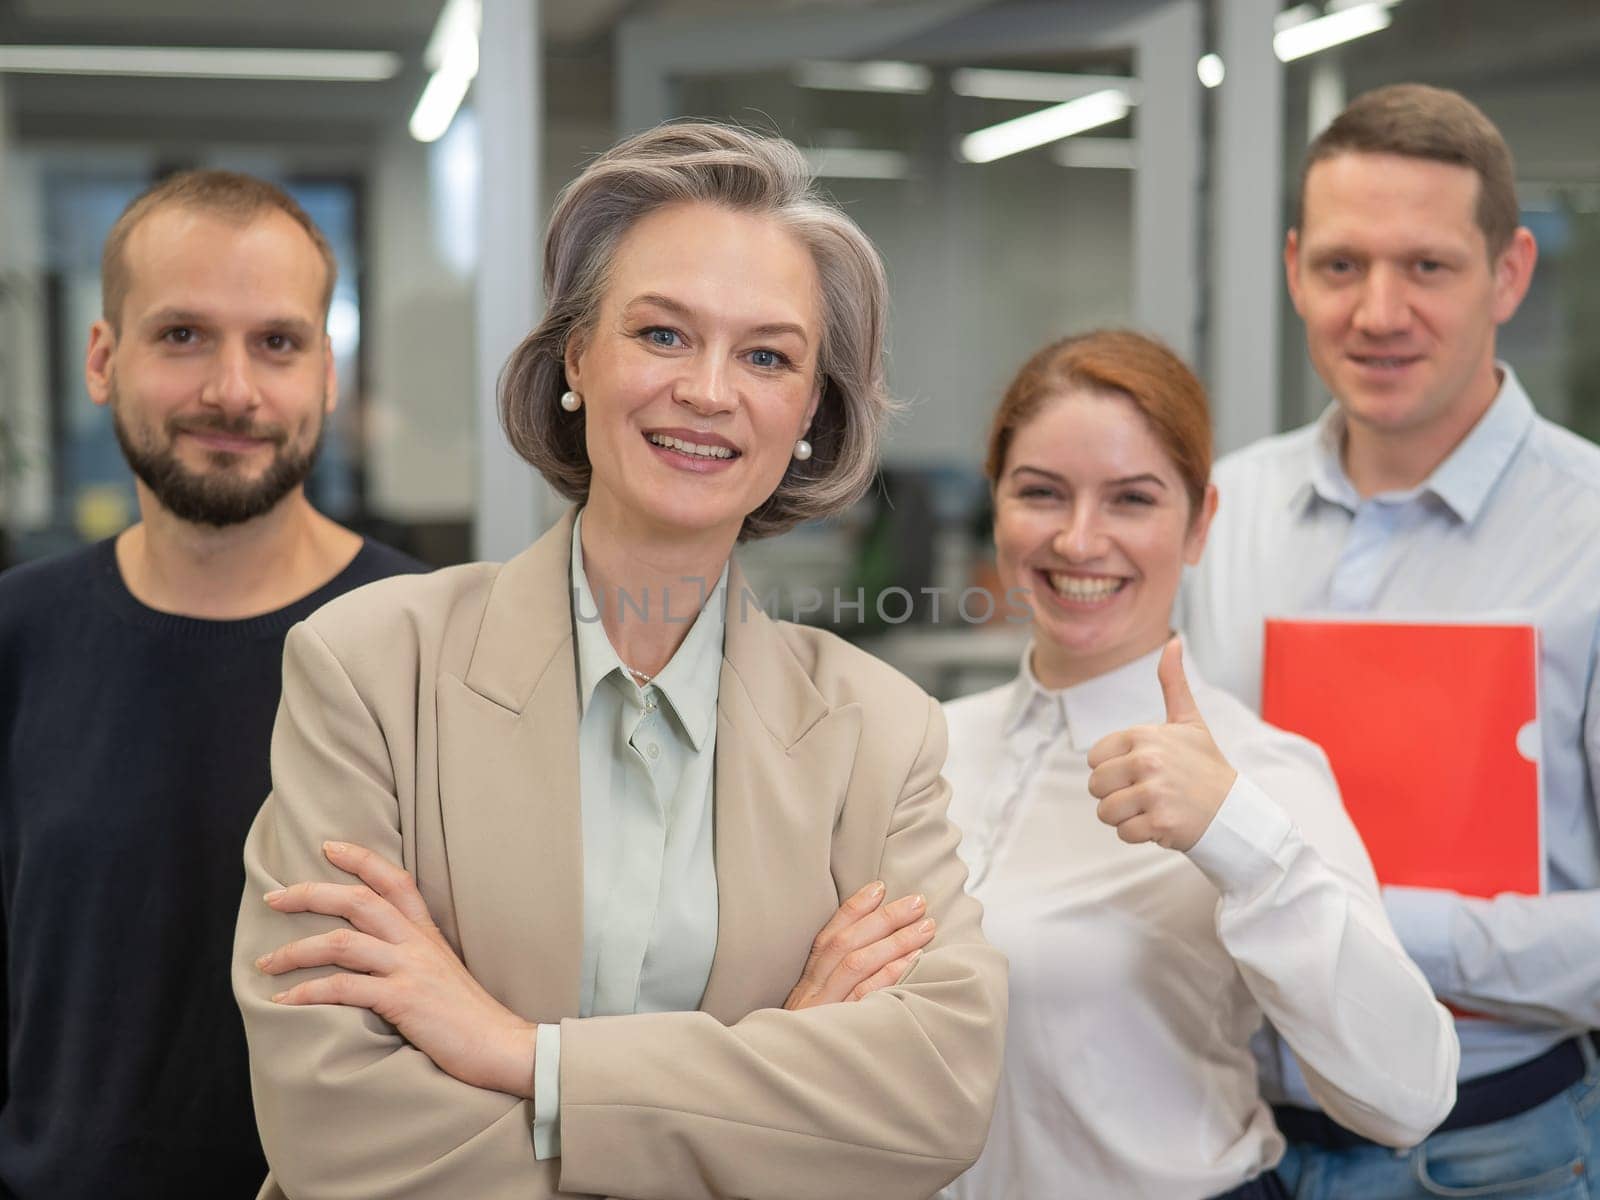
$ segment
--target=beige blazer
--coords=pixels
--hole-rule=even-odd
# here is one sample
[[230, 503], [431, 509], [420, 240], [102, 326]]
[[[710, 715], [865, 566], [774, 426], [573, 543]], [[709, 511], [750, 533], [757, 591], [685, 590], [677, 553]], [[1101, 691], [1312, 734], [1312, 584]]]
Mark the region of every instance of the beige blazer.
[[[769, 620], [733, 569], [718, 704], [714, 806], [719, 941], [700, 1011], [578, 1019], [582, 923], [577, 693], [569, 587], [570, 514], [517, 559], [382, 581], [336, 600], [290, 632], [272, 755], [273, 790], [249, 833], [232, 979], [248, 1033], [256, 1114], [271, 1173], [261, 1196], [504, 1200], [587, 1194], [621, 1197], [926, 1197], [965, 1168], [983, 1148], [1001, 1064], [1006, 1000], [1004, 958], [983, 941], [946, 817], [945, 730], [937, 704], [889, 667], [826, 633]], [[265, 950], [342, 923], [310, 914], [275, 914], [260, 897], [288, 881], [340, 878], [318, 849], [327, 838], [356, 841], [403, 863], [415, 876], [431, 912], [474, 976], [503, 1003], [529, 1021], [562, 1022], [562, 1158], [535, 1160], [531, 1102], [457, 1082], [366, 1009], [274, 1006], [268, 997], [283, 986], [252, 965]], [[860, 1001], [795, 1013], [780, 1010], [818, 931], [845, 895], [881, 876], [891, 896], [922, 890], [940, 931], [905, 982]]]

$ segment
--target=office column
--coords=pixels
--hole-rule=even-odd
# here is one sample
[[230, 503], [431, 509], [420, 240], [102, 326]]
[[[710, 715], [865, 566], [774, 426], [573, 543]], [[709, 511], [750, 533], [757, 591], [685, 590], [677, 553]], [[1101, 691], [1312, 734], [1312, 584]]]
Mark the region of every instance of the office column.
[[1192, 0], [1175, 0], [1152, 13], [1138, 28], [1136, 67], [1142, 99], [1135, 116], [1133, 309], [1136, 325], [1160, 337], [1191, 362], [1196, 357], [1199, 298], [1198, 212], [1201, 157], [1201, 90], [1195, 67], [1202, 51], [1200, 6]]
[[1278, 0], [1220, 0], [1217, 10], [1218, 47], [1227, 74], [1219, 89], [1213, 168], [1210, 384], [1214, 405], [1217, 449], [1224, 453], [1276, 431], [1279, 387], [1279, 308], [1283, 225], [1282, 206], [1282, 68], [1271, 48]]
[[479, 71], [473, 88], [480, 136], [480, 196], [476, 284], [476, 368], [477, 468], [474, 517], [474, 554], [483, 559], [506, 559], [530, 544], [552, 519], [557, 507], [549, 490], [533, 469], [510, 449], [500, 428], [496, 392], [497, 375], [509, 354], [536, 323], [542, 310], [539, 241], [542, 224], [539, 195], [543, 111], [539, 0], [483, 0]]

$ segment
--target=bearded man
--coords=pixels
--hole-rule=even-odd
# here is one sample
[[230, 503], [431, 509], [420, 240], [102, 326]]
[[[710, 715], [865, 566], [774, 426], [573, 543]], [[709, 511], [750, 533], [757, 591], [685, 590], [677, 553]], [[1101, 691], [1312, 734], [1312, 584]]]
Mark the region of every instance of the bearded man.
[[85, 374], [91, 399], [108, 409], [135, 480], [141, 520], [113, 539], [0, 575], [0, 928], [3, 932], [5, 1052], [0, 1061], [0, 1197], [251, 1196], [266, 1173], [252, 1113], [244, 1033], [228, 984], [244, 835], [270, 787], [268, 756], [286, 631], [334, 596], [381, 577], [424, 568], [315, 512], [303, 490], [337, 393], [326, 323], [337, 267], [327, 240], [296, 202], [274, 185], [236, 173], [196, 170], [171, 177], [135, 200], [112, 228], [102, 258], [103, 314], [90, 331]]

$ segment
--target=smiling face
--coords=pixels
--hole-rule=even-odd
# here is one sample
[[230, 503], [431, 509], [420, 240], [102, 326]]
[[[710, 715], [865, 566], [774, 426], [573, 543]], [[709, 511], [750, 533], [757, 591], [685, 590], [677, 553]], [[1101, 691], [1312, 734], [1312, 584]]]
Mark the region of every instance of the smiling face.
[[116, 434], [136, 475], [153, 498], [183, 520], [222, 527], [263, 515], [301, 485], [312, 464], [325, 417], [333, 408], [335, 389], [332, 358], [323, 329], [324, 263], [308, 235], [286, 215], [272, 211], [244, 225], [174, 206], [155, 210], [134, 228], [123, 251], [130, 284], [117, 317], [120, 331], [103, 319], [92, 328], [85, 375], [92, 399], [111, 407]]
[[997, 565], [1004, 587], [1027, 589], [1034, 625], [1034, 672], [1047, 687], [1063, 687], [1093, 678], [1159, 648], [1169, 635], [1171, 612], [1184, 563], [1198, 562], [1215, 504], [1215, 491], [1208, 487], [1201, 512], [1193, 515], [1181, 474], [1146, 418], [1125, 394], [1075, 390], [1045, 403], [1034, 418], [1016, 429], [995, 490]]
[[817, 359], [822, 328], [817, 270], [805, 246], [771, 217], [696, 203], [668, 206], [640, 219], [619, 242], [595, 326], [569, 345], [565, 366], [569, 386], [582, 396], [590, 470], [589, 517], [670, 538], [711, 535], [732, 544], [746, 516], [772, 496], [813, 416], [819, 395]]
[[1480, 180], [1470, 167], [1397, 155], [1349, 152], [1317, 162], [1306, 175], [1301, 226], [1289, 234], [1285, 255], [1290, 292], [1305, 325], [1310, 358], [1352, 424], [1376, 435], [1438, 443], [1446, 453], [1483, 413], [1499, 388], [1494, 363], [1495, 329], [1513, 314], [1529, 286], [1535, 253], [1531, 235], [1523, 228], [1492, 262], [1476, 214]]

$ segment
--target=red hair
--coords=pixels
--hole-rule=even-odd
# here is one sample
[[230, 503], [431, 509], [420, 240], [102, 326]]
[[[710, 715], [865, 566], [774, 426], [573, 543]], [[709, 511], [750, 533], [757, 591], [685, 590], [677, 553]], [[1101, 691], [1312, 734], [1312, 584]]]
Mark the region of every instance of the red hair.
[[1176, 465], [1189, 497], [1191, 515], [1199, 511], [1210, 476], [1212, 456], [1212, 431], [1205, 387], [1179, 356], [1155, 339], [1127, 330], [1097, 330], [1051, 342], [1033, 355], [1010, 382], [991, 423], [984, 471], [992, 486], [998, 486], [1015, 432], [1033, 419], [1049, 401], [1078, 390], [1125, 395], [1142, 413]]

